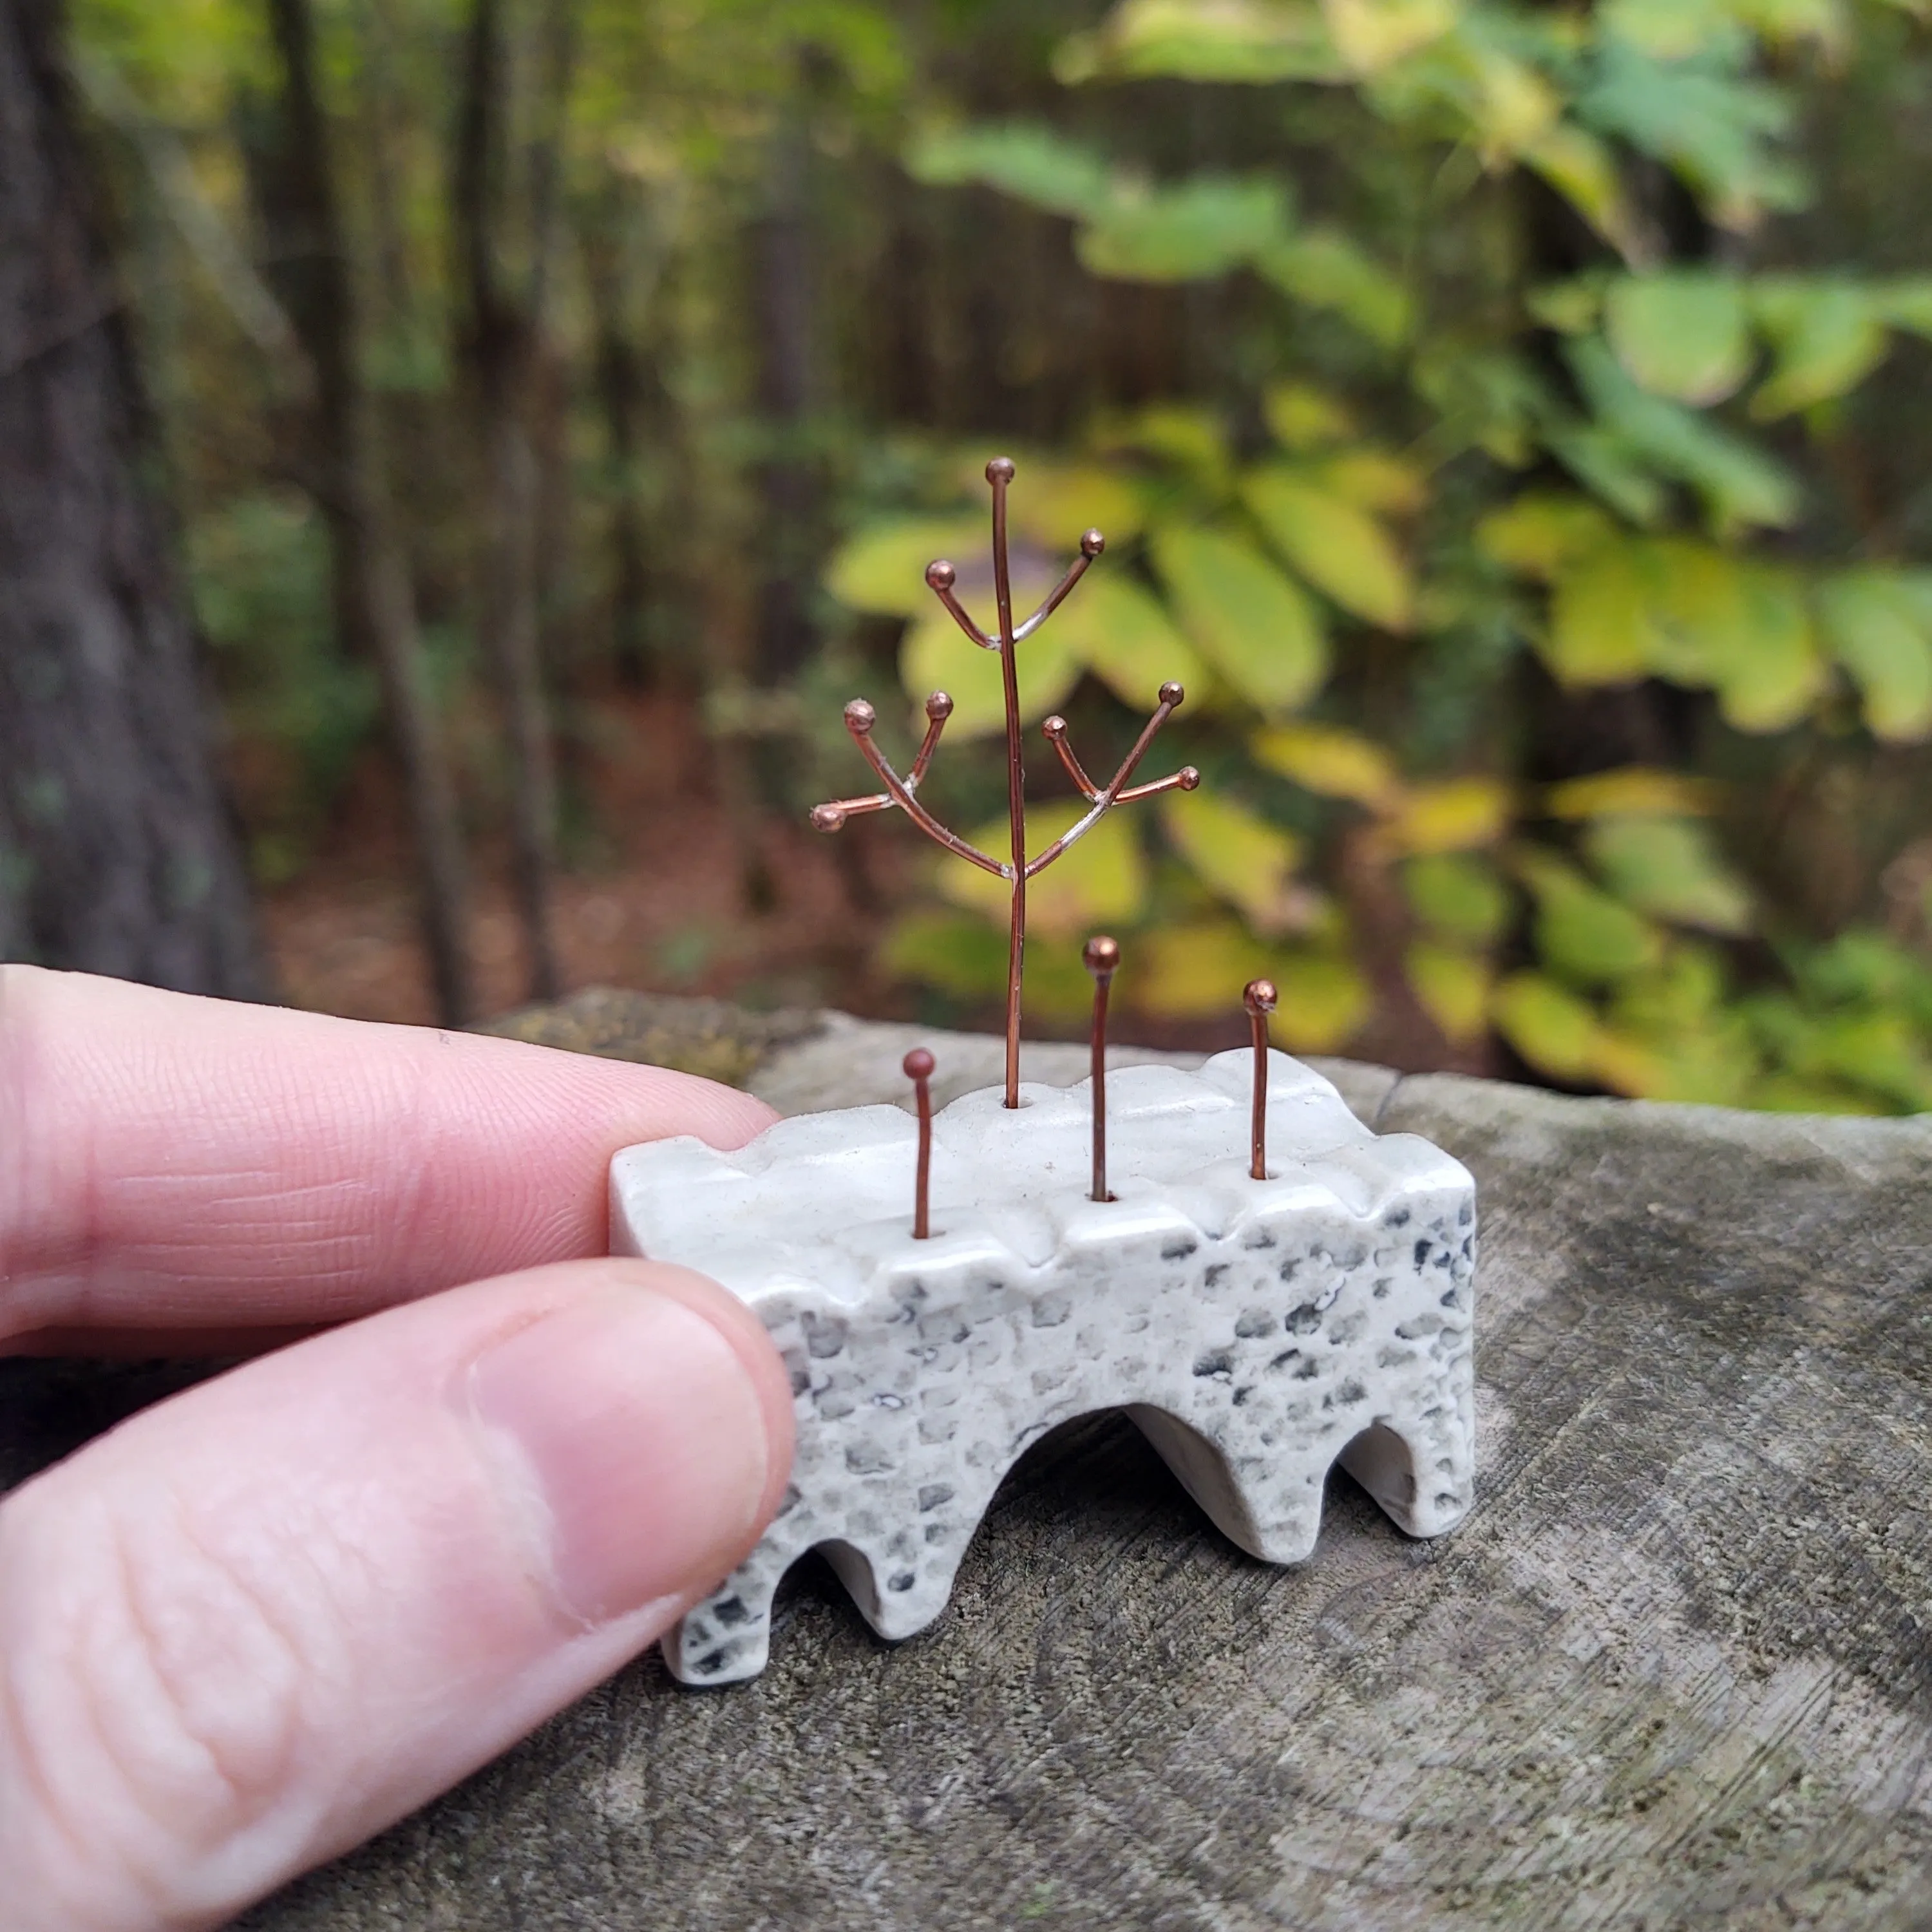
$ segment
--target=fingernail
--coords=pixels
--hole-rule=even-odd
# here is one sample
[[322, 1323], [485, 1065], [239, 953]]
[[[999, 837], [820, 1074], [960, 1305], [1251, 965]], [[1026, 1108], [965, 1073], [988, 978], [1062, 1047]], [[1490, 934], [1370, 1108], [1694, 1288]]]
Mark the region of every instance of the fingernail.
[[606, 1290], [549, 1315], [496, 1344], [476, 1362], [469, 1378], [471, 1410], [488, 1436], [508, 1508], [532, 1540], [567, 1613], [592, 1624], [716, 1583], [727, 1573], [752, 1534], [766, 1484], [770, 1450], [759, 1395], [734, 1348], [717, 1328], [682, 1303], [643, 1287]]

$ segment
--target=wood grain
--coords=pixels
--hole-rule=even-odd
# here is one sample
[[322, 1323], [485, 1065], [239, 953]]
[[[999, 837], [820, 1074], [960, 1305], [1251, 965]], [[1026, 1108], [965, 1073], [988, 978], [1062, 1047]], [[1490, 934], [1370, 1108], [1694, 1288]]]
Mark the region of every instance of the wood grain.
[[[1563, 1098], [1468, 1079], [1364, 1078], [1355, 1087], [1379, 1126], [1428, 1133], [1475, 1171], [1484, 1219], [1478, 1302], [1480, 1502], [1463, 1528], [1436, 1544], [1408, 1543], [1339, 1474], [1316, 1557], [1280, 1571], [1244, 1558], [1208, 1526], [1136, 1433], [1116, 1418], [1090, 1418], [1039, 1445], [1001, 1492], [934, 1630], [895, 1649], [875, 1642], [814, 1558], [788, 1582], [765, 1676], [719, 1694], [678, 1690], [650, 1657], [436, 1806], [249, 1916], [258, 1932], [392, 1926], [495, 1932], [641, 1928], [1900, 1928], [1932, 1924], [1932, 1124], [1792, 1119]], [[14, 1364], [11, 1391], [26, 1378], [80, 1372]]]

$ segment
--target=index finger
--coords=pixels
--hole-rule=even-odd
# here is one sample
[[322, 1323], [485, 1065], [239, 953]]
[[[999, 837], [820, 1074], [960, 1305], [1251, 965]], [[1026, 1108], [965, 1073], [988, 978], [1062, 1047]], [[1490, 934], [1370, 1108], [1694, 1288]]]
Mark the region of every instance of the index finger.
[[760, 1102], [707, 1080], [488, 1037], [368, 1023], [174, 994], [105, 979], [0, 965], [0, 1343], [45, 1329], [244, 1330], [328, 1322], [517, 1268], [606, 1251], [606, 1169], [611, 1154], [638, 1141], [689, 1132], [724, 1148], [741, 1145], [774, 1118]]

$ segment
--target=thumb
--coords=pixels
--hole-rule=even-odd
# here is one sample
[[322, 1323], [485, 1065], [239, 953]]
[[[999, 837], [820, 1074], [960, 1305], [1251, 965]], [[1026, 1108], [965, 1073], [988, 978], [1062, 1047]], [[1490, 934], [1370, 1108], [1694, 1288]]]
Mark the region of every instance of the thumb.
[[289, 1877], [346, 1849], [453, 1784], [641, 1650], [742, 1558], [774, 1510], [790, 1468], [790, 1402], [784, 1372], [755, 1317], [716, 1286], [682, 1269], [618, 1258], [560, 1264], [456, 1290], [380, 1314], [250, 1364], [134, 1418], [0, 1504], [0, 1856], [14, 1932], [98, 1932], [215, 1924]]

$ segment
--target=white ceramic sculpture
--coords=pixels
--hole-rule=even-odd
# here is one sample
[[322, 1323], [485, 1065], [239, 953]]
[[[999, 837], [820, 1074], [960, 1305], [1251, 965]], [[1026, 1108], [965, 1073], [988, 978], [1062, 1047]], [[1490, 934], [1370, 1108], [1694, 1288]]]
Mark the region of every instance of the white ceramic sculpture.
[[883, 1106], [790, 1118], [730, 1154], [687, 1138], [627, 1149], [610, 1170], [614, 1248], [690, 1264], [719, 1280], [760, 1313], [791, 1370], [798, 1437], [794, 1476], [779, 1515], [750, 1558], [664, 1641], [670, 1670], [686, 1683], [716, 1684], [754, 1677], [766, 1662], [771, 1598], [786, 1568], [809, 1549], [823, 1548], [874, 1631], [894, 1640], [922, 1630], [944, 1610], [958, 1563], [1000, 1479], [1028, 1445], [1056, 1424], [1094, 1411], [1124, 1407], [1220, 1528], [1246, 1551], [1277, 1564], [1304, 1558], [1316, 1544], [1327, 1472], [1339, 1460], [1406, 1532], [1430, 1537], [1452, 1527], [1472, 1502], [1474, 1184], [1462, 1166], [1418, 1136], [1371, 1134], [1319, 1075], [1280, 1052], [1268, 1057], [1268, 1179], [1250, 1177], [1251, 1058], [1241, 1052], [1212, 1058], [1197, 1074], [1161, 1066], [1113, 1070], [1106, 1090], [1110, 1202], [1090, 1198], [1090, 1088], [1024, 1086], [1017, 1112], [994, 1089], [965, 1095], [933, 1120], [930, 1238], [911, 1238], [916, 1126], [905, 1112]]

